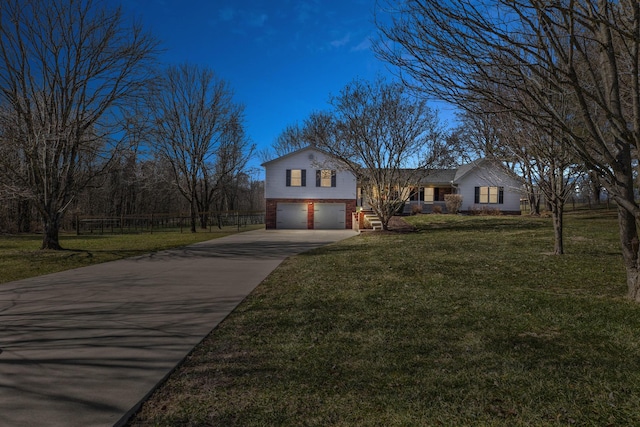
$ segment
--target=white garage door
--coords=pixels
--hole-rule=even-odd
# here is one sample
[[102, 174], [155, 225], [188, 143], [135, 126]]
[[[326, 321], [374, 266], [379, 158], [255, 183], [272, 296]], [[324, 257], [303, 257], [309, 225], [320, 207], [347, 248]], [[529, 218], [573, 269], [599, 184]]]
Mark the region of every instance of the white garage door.
[[314, 229], [345, 229], [345, 215], [346, 205], [343, 203], [316, 203], [314, 206]]
[[276, 228], [281, 229], [307, 229], [307, 215], [308, 209], [306, 203], [278, 203], [276, 211]]

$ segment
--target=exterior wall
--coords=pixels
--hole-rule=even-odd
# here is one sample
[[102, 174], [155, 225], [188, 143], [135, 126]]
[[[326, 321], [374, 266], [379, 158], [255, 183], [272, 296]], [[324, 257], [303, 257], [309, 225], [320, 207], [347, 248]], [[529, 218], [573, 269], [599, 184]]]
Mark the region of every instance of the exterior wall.
[[[356, 199], [356, 177], [349, 171], [340, 169], [327, 155], [311, 148], [307, 148], [264, 164], [265, 170], [265, 199], [299, 199], [303, 200], [318, 199]], [[329, 169], [336, 170], [336, 187], [316, 187], [315, 172], [319, 169]], [[306, 187], [286, 187], [286, 169], [306, 169]]]
[[[344, 170], [330, 156], [311, 147], [308, 147], [263, 164], [265, 171], [266, 229], [277, 229], [277, 203], [306, 203], [308, 207], [307, 222], [307, 229], [314, 229], [314, 203], [345, 203], [345, 229], [352, 229], [352, 215], [356, 210], [356, 178], [350, 171]], [[316, 170], [323, 169], [336, 170], [335, 187], [316, 187]], [[287, 169], [301, 169], [306, 170], [306, 186], [286, 186]]]
[[[458, 194], [462, 195], [463, 200], [461, 208], [462, 213], [484, 208], [497, 209], [505, 213], [520, 214], [521, 183], [504, 172], [493, 168], [488, 164], [484, 163], [467, 174], [457, 183], [458, 189]], [[495, 186], [504, 188], [504, 196], [502, 204], [475, 204], [475, 186]]]
[[307, 203], [308, 208], [307, 221], [307, 229], [314, 229], [314, 203], [345, 203], [345, 229], [352, 229], [352, 215], [356, 210], [356, 200], [355, 199], [304, 199], [290, 198], [288, 199], [266, 199], [266, 214], [265, 218], [266, 224], [266, 229], [276, 229], [277, 217], [277, 203]]

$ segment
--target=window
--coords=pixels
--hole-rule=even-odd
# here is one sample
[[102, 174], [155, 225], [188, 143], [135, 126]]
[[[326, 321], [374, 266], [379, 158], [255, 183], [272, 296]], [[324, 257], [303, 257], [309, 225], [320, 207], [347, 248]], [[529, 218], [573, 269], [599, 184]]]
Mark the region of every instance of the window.
[[426, 187], [424, 190], [424, 202], [427, 203], [433, 203], [437, 201], [442, 201], [441, 198], [441, 193], [440, 188]]
[[424, 197], [425, 197], [424, 193], [424, 189], [423, 187], [415, 188], [415, 187], [410, 189], [410, 201], [424, 201]]
[[504, 192], [504, 188], [495, 186], [485, 186], [481, 187], [475, 187], [475, 203], [480, 204], [503, 204]]
[[427, 203], [433, 203], [434, 201], [434, 188], [430, 188], [428, 187], [424, 189], [424, 202]]
[[286, 187], [306, 187], [306, 170], [302, 169], [286, 169]]
[[316, 187], [336, 187], [336, 170], [324, 170], [316, 170]]

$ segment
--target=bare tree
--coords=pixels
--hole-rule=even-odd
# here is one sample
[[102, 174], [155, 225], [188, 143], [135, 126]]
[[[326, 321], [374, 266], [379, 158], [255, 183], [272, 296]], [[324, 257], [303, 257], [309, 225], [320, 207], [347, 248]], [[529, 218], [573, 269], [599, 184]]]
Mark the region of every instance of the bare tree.
[[550, 207], [554, 231], [554, 254], [559, 255], [564, 254], [564, 212], [566, 203], [574, 194], [575, 184], [585, 173], [584, 167], [577, 159], [573, 151], [568, 148], [568, 144], [562, 140], [562, 136], [520, 120], [508, 113], [499, 114], [506, 123], [502, 128], [504, 133], [501, 137], [502, 144], [511, 160], [522, 172], [527, 178], [527, 184], [529, 192], [534, 194], [539, 193], [537, 200], [535, 196], [529, 198], [535, 202], [539, 202], [539, 195], [543, 195], [546, 203]]
[[[212, 70], [191, 65], [170, 66], [160, 79], [148, 102], [149, 113], [155, 126], [152, 134], [155, 151], [171, 164], [175, 184], [183, 196], [189, 203], [192, 232], [196, 232], [196, 227], [199, 209], [208, 210], [212, 201], [212, 195], [216, 188], [211, 179], [222, 182], [224, 176], [235, 172], [244, 165], [250, 153], [246, 153], [247, 143], [242, 126], [242, 106], [233, 102], [233, 93], [224, 80], [217, 78]], [[234, 162], [223, 164], [224, 170], [213, 167], [227, 152], [237, 148]]]
[[[410, 77], [407, 82], [463, 108], [469, 100], [484, 99], [538, 126], [552, 128], [578, 157], [586, 168], [599, 176], [608, 193], [618, 205], [621, 246], [627, 274], [628, 297], [640, 302], [640, 265], [638, 255], [638, 226], [636, 218], [640, 217], [640, 207], [634, 197], [634, 175], [638, 173], [637, 154], [640, 142], [640, 3], [635, 0], [604, 0], [564, 1], [528, 0], [408, 0], [399, 5], [388, 3], [397, 13], [391, 26], [379, 25], [385, 40], [377, 46], [379, 55], [397, 65]], [[564, 98], [575, 104], [577, 113], [572, 117], [564, 113], [557, 98]]]
[[397, 83], [388, 83], [381, 78], [373, 82], [355, 81], [347, 85], [338, 95], [331, 98], [332, 112], [313, 114], [305, 123], [304, 130], [305, 139], [310, 143], [330, 153], [351, 169], [357, 177], [368, 203], [379, 217], [385, 231], [391, 218], [410, 196], [402, 191], [417, 183], [430, 168], [438, 165], [439, 160], [449, 158], [445, 155], [444, 138], [434, 111], [429, 108], [424, 100], [412, 97], [402, 85]]
[[[549, 128], [534, 125], [528, 121], [522, 120], [517, 115], [507, 111], [499, 111], [489, 114], [482, 112], [487, 109], [492, 110], [496, 107], [483, 102], [481, 107], [471, 108], [462, 115], [467, 125], [474, 127], [466, 133], [471, 136], [470, 141], [479, 143], [474, 144], [480, 152], [484, 152], [484, 156], [497, 160], [522, 177], [533, 215], [538, 214], [541, 196], [543, 196], [551, 211], [554, 230], [554, 254], [559, 255], [564, 253], [563, 225], [565, 204], [574, 194], [575, 183], [585, 173], [585, 169], [563, 139], [563, 135], [554, 131], [558, 128]], [[569, 115], [569, 108], [565, 105], [565, 114]], [[481, 137], [472, 137], [479, 133]], [[488, 134], [492, 137], [483, 137]]]
[[[295, 123], [286, 126], [280, 133], [272, 143], [270, 147], [264, 148], [259, 151], [258, 155], [262, 162], [267, 162], [307, 146], [310, 144], [305, 133], [304, 123]], [[312, 113], [310, 118], [312, 118], [323, 113]]]
[[59, 229], [64, 212], [81, 189], [94, 177], [108, 166], [113, 155], [121, 146], [114, 138], [119, 130], [118, 111], [139, 94], [145, 83], [149, 64], [156, 49], [156, 42], [137, 25], [125, 26], [121, 9], [107, 9], [89, 0], [4, 0], [0, 5], [0, 125], [2, 132], [0, 151], [0, 174], [35, 205], [41, 217], [44, 228], [42, 249], [60, 249]]
[[[207, 226], [208, 218], [207, 212], [213, 207], [218, 211], [238, 209], [239, 185], [244, 176], [247, 164], [255, 149], [255, 145], [251, 144], [245, 132], [239, 110], [230, 117], [225, 130], [220, 139], [214, 161], [203, 168], [203, 177], [200, 188], [201, 189], [198, 204], [201, 214], [201, 224], [203, 228]], [[222, 221], [218, 221], [219, 227]]]

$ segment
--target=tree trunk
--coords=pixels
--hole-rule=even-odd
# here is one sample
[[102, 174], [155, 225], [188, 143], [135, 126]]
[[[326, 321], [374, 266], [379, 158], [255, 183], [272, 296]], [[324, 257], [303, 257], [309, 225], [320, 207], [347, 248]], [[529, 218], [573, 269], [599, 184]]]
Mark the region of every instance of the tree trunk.
[[197, 207], [193, 198], [190, 204], [190, 230], [192, 233], [196, 233], [197, 217]]
[[209, 216], [208, 212], [204, 211], [202, 212], [201, 212], [199, 216], [200, 220], [200, 228], [204, 230], [206, 230], [208, 226], [209, 220]]
[[638, 248], [639, 244], [635, 216], [620, 206], [618, 208], [618, 219], [623, 258], [625, 265], [628, 289], [627, 294], [629, 298], [640, 303], [640, 269], [638, 263]]
[[564, 202], [563, 200], [556, 200], [552, 204], [552, 217], [554, 232], [554, 255], [564, 255], [563, 240], [563, 224]]
[[627, 274], [628, 296], [629, 298], [636, 302], [640, 302], [640, 273], [638, 268], [627, 268]]
[[540, 216], [540, 196], [535, 193], [534, 191], [530, 191], [528, 194], [529, 203], [530, 207], [530, 215], [535, 216]]
[[27, 233], [31, 232], [31, 203], [27, 200], [22, 199], [18, 201], [18, 211], [17, 226], [18, 232], [23, 233]]
[[40, 249], [61, 250], [62, 248], [59, 243], [59, 231], [61, 218], [61, 214], [55, 213], [49, 216], [45, 216], [44, 221], [44, 231], [42, 244]]

